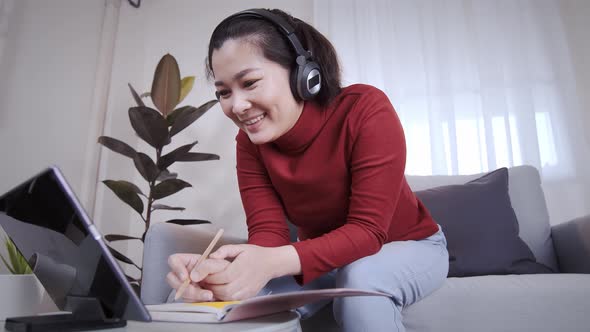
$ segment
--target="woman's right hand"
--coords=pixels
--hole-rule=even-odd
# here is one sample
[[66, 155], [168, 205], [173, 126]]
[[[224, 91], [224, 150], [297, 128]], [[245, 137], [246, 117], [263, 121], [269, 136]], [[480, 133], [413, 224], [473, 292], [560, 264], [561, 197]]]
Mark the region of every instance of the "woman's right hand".
[[[176, 291], [189, 276], [191, 272], [187, 269], [196, 263], [201, 255], [195, 254], [178, 253], [169, 256], [168, 263], [171, 271], [167, 274], [166, 279], [167, 283]], [[181, 298], [186, 302], [202, 302], [214, 300], [213, 294], [210, 290], [206, 289], [206, 284], [191, 281], [188, 286], [184, 291]], [[197, 269], [200, 281], [208, 275], [220, 272], [224, 270], [231, 262], [221, 259], [212, 259], [208, 258], [201, 263]]]

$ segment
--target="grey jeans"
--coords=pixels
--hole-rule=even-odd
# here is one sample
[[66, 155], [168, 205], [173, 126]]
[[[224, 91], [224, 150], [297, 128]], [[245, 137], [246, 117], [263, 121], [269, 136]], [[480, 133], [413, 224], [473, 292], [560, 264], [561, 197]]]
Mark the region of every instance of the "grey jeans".
[[[290, 275], [271, 280], [258, 295], [290, 291], [340, 287], [367, 289], [391, 294], [390, 298], [376, 296], [346, 297], [334, 299], [334, 317], [343, 331], [396, 331], [400, 332], [405, 331], [402, 321], [402, 309], [416, 302], [439, 288], [447, 277], [449, 264], [446, 238], [439, 225], [439, 231], [430, 237], [415, 241], [398, 241], [387, 243], [375, 254], [355, 261], [346, 266], [332, 271], [304, 286], [299, 286]], [[331, 301], [323, 301], [306, 305], [297, 310], [305, 320]]]

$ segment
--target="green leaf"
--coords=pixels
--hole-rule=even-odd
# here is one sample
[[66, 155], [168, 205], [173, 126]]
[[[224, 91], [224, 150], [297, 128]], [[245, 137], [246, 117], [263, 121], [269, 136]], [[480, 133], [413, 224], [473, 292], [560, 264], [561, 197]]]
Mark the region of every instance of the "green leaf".
[[19, 275], [20, 274], [31, 274], [32, 272], [31, 268], [27, 261], [23, 256], [19, 254], [18, 263], [19, 271], [17, 271]]
[[104, 180], [107, 181], [121, 183], [128, 187], [136, 193], [143, 196], [147, 198], [147, 196], [143, 193], [139, 187], [130, 182], [123, 180], [116, 181], [110, 180]]
[[178, 103], [182, 102], [192, 89], [194, 85], [195, 80], [195, 76], [186, 76], [188, 77], [184, 77], [181, 81], [181, 86], [180, 95]]
[[8, 256], [10, 263], [7, 262], [4, 257], [0, 256], [3, 262], [12, 274], [28, 274], [33, 273], [27, 261], [18, 250], [15, 245], [13, 241], [9, 238], [5, 238], [5, 245], [7, 250]]
[[171, 128], [170, 133], [170, 138], [176, 134], [184, 129], [190, 125], [200, 117], [218, 102], [217, 100], [212, 100], [202, 105], [197, 108], [191, 106], [190, 108], [182, 112], [174, 122]]
[[131, 93], [136, 102], [138, 106], [145, 106], [145, 105], [141, 98], [137, 93], [133, 87], [132, 87], [130, 83], [128, 83], [128, 85], [131, 91]]
[[141, 215], [143, 212], [143, 202], [139, 196], [137, 192], [141, 192], [138, 187], [131, 183], [123, 180], [118, 181], [110, 180], [104, 180], [103, 183], [110, 189], [124, 202], [130, 206]]
[[152, 191], [152, 198], [156, 199], [160, 199], [166, 197], [175, 193], [187, 187], [192, 187], [189, 183], [179, 179], [170, 179], [162, 182], [155, 186]]
[[211, 223], [211, 222], [206, 220], [192, 219], [174, 219], [166, 221], [166, 223], [171, 223], [181, 225], [191, 225]]
[[124, 240], [141, 240], [141, 238], [133, 237], [125, 235], [113, 234], [108, 234], [104, 236], [105, 239], [110, 242]]
[[169, 179], [173, 179], [177, 178], [178, 173], [172, 173], [165, 169], [160, 173], [160, 174], [157, 179], [157, 181], [164, 181]]
[[166, 118], [167, 123], [169, 127], [173, 125], [177, 118], [181, 116], [182, 113], [189, 109], [194, 108], [193, 106], [183, 106], [171, 112]]
[[104, 147], [108, 148], [113, 151], [133, 159], [137, 153], [132, 147], [125, 143], [117, 139], [106, 136], [100, 136], [98, 139], [98, 143], [102, 144]]
[[133, 159], [135, 166], [144, 179], [149, 182], [155, 181], [158, 176], [160, 171], [154, 162], [150, 157], [143, 153], [137, 153]]
[[183, 211], [186, 209], [183, 207], [174, 207], [162, 204], [155, 204], [152, 206], [152, 210], [170, 210]]
[[181, 157], [189, 152], [198, 142], [199, 141], [195, 141], [195, 142], [188, 144], [182, 146], [161, 157], [159, 161], [158, 166], [160, 169], [166, 169]]
[[115, 249], [107, 245], [108, 248], [111, 252], [115, 258], [123, 262], [128, 264], [133, 265], [138, 268], [141, 268], [137, 265], [130, 259]]
[[12, 240], [9, 239], [6, 243], [7, 250], [9, 257], [10, 262], [15, 271], [18, 271], [18, 258], [20, 254], [16, 249], [12, 241]]
[[151, 108], [143, 106], [136, 107], [129, 108], [129, 116], [132, 127], [135, 130], [139, 137], [152, 146], [157, 149], [160, 149], [171, 141], [168, 136], [168, 126], [166, 121], [162, 116], [162, 115], [155, 110]]
[[[3, 263], [8, 270], [13, 274], [15, 274], [13, 268], [12, 270], [11, 264], [7, 262], [3, 255], [0, 254], [0, 258], [2, 259]], [[9, 241], [11, 241], [9, 238], [5, 237], [5, 246], [8, 253], [9, 251]]]
[[158, 110], [166, 117], [174, 108], [178, 104], [181, 91], [181, 84], [180, 73], [177, 61], [172, 55], [167, 54], [161, 58], [156, 68], [152, 85], [151, 94], [152, 101]]
[[189, 152], [179, 157], [176, 161], [179, 162], [203, 161], [214, 160], [219, 160], [220, 158], [218, 155], [214, 154], [207, 153], [203, 153]]

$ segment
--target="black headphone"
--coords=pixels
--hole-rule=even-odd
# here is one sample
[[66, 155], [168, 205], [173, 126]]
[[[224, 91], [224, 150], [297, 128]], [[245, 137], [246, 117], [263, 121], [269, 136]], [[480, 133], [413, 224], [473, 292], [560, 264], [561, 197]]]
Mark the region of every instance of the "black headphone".
[[261, 9], [250, 9], [239, 12], [228, 17], [221, 22], [218, 26], [229, 20], [239, 17], [252, 17], [264, 19], [276, 25], [279, 29], [287, 38], [297, 54], [294, 66], [291, 71], [290, 86], [293, 94], [304, 100], [309, 100], [314, 98], [319, 92], [321, 88], [321, 72], [320, 67], [317, 63], [313, 61], [311, 52], [305, 50], [296, 35], [293, 27], [285, 20], [281, 17], [267, 10]]

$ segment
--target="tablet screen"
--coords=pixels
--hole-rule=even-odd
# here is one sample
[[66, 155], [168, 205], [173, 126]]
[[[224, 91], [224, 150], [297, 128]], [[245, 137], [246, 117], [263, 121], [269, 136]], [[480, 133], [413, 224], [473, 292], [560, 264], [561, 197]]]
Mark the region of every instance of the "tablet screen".
[[106, 317], [136, 320], [150, 320], [149, 314], [127, 281], [120, 267], [109, 251], [102, 238], [82, 208], [57, 168], [49, 168], [0, 197], [0, 225], [28, 262], [37, 277], [60, 310], [71, 311], [73, 299], [95, 298], [99, 302]]

